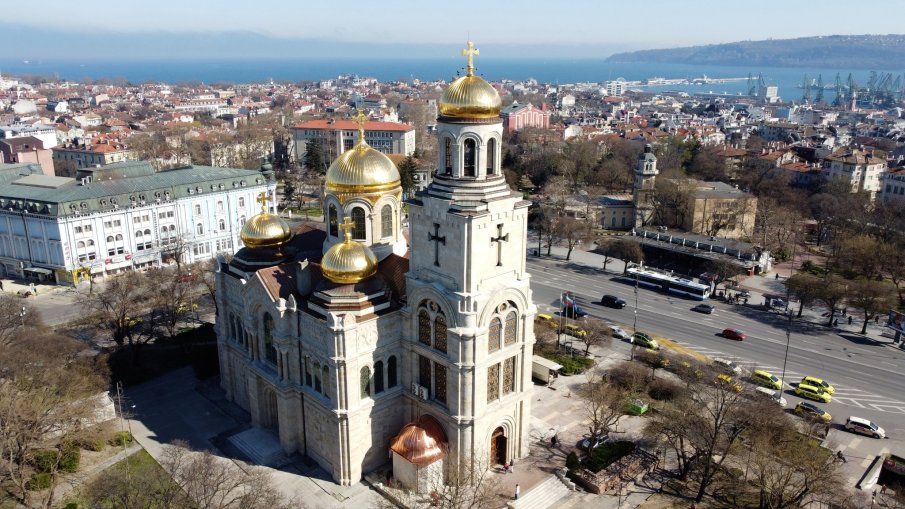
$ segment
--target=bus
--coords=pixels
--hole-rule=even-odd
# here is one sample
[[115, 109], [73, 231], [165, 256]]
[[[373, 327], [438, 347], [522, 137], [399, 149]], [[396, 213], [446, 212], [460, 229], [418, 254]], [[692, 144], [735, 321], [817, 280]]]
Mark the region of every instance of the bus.
[[625, 278], [644, 286], [661, 290], [671, 293], [677, 294], [698, 300], [704, 300], [710, 297], [712, 289], [711, 285], [695, 282], [689, 279], [675, 276], [638, 267], [632, 267], [625, 270]]

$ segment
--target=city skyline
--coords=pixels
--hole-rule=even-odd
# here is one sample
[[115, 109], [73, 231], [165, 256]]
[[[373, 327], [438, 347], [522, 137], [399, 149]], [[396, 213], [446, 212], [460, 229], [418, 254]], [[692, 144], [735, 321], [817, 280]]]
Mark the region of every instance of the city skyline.
[[[884, 34], [902, 32], [895, 16], [839, 17], [851, 4], [836, 0], [821, 2], [819, 11], [810, 4], [767, 1], [765, 8], [754, 9], [708, 0], [696, 3], [693, 8], [675, 2], [655, 1], [642, 11], [632, 4], [575, 0], [556, 4], [555, 9], [538, 1], [485, 3], [474, 0], [462, 0], [454, 5], [460, 17], [435, 8], [410, 9], [413, 4], [400, 0], [387, 0], [379, 10], [362, 1], [351, 1], [339, 15], [333, 5], [284, 3], [269, 9], [252, 9], [234, 0], [214, 4], [158, 1], [152, 13], [141, 3], [89, 1], [76, 10], [59, 0], [50, 0], [40, 12], [20, 4], [8, 4], [6, 22], [0, 24], [8, 36], [5, 51], [8, 58], [173, 58], [267, 57], [340, 58], [360, 57], [429, 58], [448, 56], [450, 49], [471, 38], [489, 55], [506, 58], [535, 56], [545, 58], [606, 57], [615, 52], [756, 40], [792, 38], [825, 35]], [[874, 0], [861, 3], [859, 10], [894, 11], [898, 6], [891, 0]]]

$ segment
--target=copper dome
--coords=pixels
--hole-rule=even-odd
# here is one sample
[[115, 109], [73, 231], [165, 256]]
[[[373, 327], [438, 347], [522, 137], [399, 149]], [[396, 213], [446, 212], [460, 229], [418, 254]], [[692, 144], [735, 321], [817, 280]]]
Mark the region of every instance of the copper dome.
[[424, 415], [415, 422], [405, 425], [396, 437], [392, 440], [390, 449], [411, 463], [422, 465], [430, 464], [444, 457], [447, 452], [447, 443], [446, 436], [439, 422], [434, 418], [428, 415]]

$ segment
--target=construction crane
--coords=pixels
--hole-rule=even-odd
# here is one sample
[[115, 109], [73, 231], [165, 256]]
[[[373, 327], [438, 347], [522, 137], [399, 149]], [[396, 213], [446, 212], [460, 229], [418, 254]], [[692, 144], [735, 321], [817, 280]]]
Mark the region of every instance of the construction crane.
[[748, 94], [746, 95], [753, 97], [757, 95], [757, 90], [753, 76], [750, 71], [747, 78], [747, 86]]
[[805, 104], [809, 104], [811, 101], [811, 84], [806, 73], [803, 78], [802, 84], [802, 88], [804, 89], [802, 100]]
[[818, 74], [817, 82], [816, 84], [817, 90], [816, 95], [814, 101], [818, 104], [824, 102], [824, 85], [822, 77], [822, 74]]
[[841, 78], [839, 73], [837, 72], [834, 83], [835, 97], [832, 104], [837, 107], [842, 105], [844, 101], [844, 91]]

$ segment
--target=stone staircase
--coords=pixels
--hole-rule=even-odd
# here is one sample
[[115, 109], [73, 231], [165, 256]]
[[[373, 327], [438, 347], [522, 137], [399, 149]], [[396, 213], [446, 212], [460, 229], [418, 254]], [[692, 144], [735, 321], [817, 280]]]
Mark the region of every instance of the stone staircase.
[[234, 446], [254, 464], [268, 466], [277, 468], [289, 463], [289, 458], [285, 455], [278, 438], [273, 432], [260, 428], [254, 427], [229, 437], [227, 441]]
[[510, 509], [547, 509], [555, 506], [555, 504], [563, 498], [572, 493], [557, 476], [553, 475], [529, 491], [522, 494], [518, 500], [511, 501], [506, 505]]

